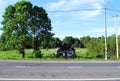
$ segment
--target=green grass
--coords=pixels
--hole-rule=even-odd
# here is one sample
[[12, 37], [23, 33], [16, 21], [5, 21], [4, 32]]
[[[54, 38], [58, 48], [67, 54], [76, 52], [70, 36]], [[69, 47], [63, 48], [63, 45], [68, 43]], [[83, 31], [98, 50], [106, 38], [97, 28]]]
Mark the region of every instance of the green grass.
[[4, 60], [5, 59], [15, 59], [13, 60], [17, 59], [21, 59], [21, 55], [19, 54], [17, 54], [19, 53], [15, 50], [11, 51], [0, 51], [0, 59]]
[[[26, 49], [25, 51], [26, 55], [25, 53], [25, 59], [24, 60], [104, 60], [104, 58], [96, 58], [96, 55], [90, 54], [89, 54], [87, 49], [83, 48], [85, 49], [82, 49], [76, 48], [76, 52], [77, 58], [73, 58], [69, 59], [71, 58], [66, 59], [62, 58], [56, 58], [52, 56], [52, 54], [57, 52], [57, 47], [56, 49], [52, 49], [46, 50], [47, 49], [42, 49], [41, 52], [43, 54], [43, 58], [39, 59], [41, 58], [34, 58], [33, 51], [32, 49]], [[11, 51], [0, 51], [0, 60], [23, 60], [21, 53], [20, 55], [17, 50], [13, 50]], [[116, 60], [114, 58], [110, 60]]]
[[96, 58], [96, 55], [92, 54], [90, 54], [86, 48], [81, 49], [77, 48], [76, 49], [76, 54], [77, 56], [76, 60], [103, 60], [105, 58]]
[[[0, 51], [0, 60], [10, 60], [8, 59], [17, 60], [22, 60], [23, 59], [21, 54], [18, 54], [20, 53], [16, 50], [11, 50], [13, 51]], [[52, 58], [52, 53], [57, 51], [57, 49], [53, 49], [47, 50], [44, 49], [42, 50], [41, 51], [43, 55], [43, 59], [50, 59], [51, 58], [52, 60], [51, 56]], [[38, 60], [41, 58], [32, 58], [34, 57], [33, 52], [33, 50], [31, 49], [26, 49], [25, 52], [25, 60], [29, 60], [34, 59], [34, 60]]]

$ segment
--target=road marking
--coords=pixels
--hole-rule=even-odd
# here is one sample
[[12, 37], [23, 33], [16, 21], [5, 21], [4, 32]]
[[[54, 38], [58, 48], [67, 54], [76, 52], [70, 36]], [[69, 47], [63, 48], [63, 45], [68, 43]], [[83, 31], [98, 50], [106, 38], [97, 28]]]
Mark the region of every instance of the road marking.
[[76, 69], [83, 68], [81, 66], [68, 66], [69, 69]]
[[31, 68], [28, 66], [16, 66], [16, 68]]
[[116, 80], [120, 80], [120, 78], [100, 78], [86, 79], [24, 79], [20, 78], [22, 79], [18, 78], [0, 78], [0, 80], [5, 81], [5, 80], [14, 81], [94, 81], [92, 80], [96, 81], [100, 81], [98, 80], [105, 81], [109, 81]]

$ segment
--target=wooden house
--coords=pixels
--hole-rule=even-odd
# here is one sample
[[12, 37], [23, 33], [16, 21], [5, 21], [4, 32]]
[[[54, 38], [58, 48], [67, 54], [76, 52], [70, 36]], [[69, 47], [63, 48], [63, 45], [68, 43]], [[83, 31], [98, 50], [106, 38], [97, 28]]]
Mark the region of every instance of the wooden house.
[[62, 45], [59, 49], [58, 48], [57, 55], [58, 57], [62, 57], [61, 56], [65, 58], [75, 58], [76, 56], [75, 49], [73, 48], [71, 48], [71, 46], [67, 44]]

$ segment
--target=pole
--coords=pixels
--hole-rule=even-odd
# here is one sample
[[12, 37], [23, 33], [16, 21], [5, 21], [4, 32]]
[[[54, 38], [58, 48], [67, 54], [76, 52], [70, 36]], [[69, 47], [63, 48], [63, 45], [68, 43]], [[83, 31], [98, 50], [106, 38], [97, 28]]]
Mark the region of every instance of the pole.
[[105, 60], [109, 59], [108, 58], [107, 49], [107, 29], [106, 16], [106, 0], [104, 0], [105, 5], [104, 6], [104, 21], [105, 33]]
[[118, 32], [117, 19], [118, 15], [113, 16], [114, 18], [115, 27], [116, 33], [116, 54], [117, 60], [119, 58], [119, 54], [118, 45]]

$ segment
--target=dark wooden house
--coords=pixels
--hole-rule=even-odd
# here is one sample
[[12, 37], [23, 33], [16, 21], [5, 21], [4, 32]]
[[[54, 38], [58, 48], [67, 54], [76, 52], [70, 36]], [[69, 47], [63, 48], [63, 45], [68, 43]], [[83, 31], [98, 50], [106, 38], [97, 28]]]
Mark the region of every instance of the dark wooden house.
[[60, 48], [59, 48], [57, 52], [57, 56], [61, 57], [60, 56], [67, 58], [75, 58], [76, 56], [75, 49], [73, 48], [71, 48], [71, 46], [67, 44], [62, 45]]

